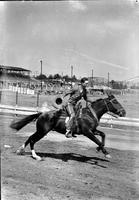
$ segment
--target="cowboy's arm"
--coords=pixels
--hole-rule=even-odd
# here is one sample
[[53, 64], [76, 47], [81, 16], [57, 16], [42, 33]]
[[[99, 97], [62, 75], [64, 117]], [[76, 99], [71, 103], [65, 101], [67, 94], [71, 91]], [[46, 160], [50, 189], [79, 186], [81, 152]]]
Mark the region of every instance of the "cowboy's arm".
[[77, 90], [76, 89], [72, 89], [65, 93], [66, 94], [62, 97], [64, 97], [70, 94], [70, 95], [74, 94]]
[[94, 101], [92, 97], [90, 97], [89, 92], [87, 89], [84, 96], [84, 100], [86, 101], [86, 106], [87, 106]]
[[85, 92], [83, 96], [84, 100], [87, 102], [92, 102], [91, 98], [88, 96], [88, 91], [86, 89]]
[[70, 94], [72, 93], [71, 89], [70, 91], [66, 92], [63, 97], [65, 97]]

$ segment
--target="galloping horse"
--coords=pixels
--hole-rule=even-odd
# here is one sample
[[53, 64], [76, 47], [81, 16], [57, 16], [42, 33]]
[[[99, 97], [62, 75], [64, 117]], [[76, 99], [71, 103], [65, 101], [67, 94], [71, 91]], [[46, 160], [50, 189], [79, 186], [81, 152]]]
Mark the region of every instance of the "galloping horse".
[[[104, 146], [105, 146], [105, 134], [99, 130], [97, 130], [97, 125], [98, 127], [100, 119], [104, 113], [110, 112], [120, 117], [124, 117], [126, 113], [124, 109], [121, 105], [117, 100], [114, 95], [110, 94], [106, 94], [109, 96], [106, 98], [97, 100], [88, 104], [89, 106], [78, 109], [77, 110], [76, 115], [73, 126], [72, 132], [77, 135], [81, 134], [85, 136], [97, 144], [99, 146], [95, 149], [100, 152], [100, 149], [105, 156], [105, 157], [110, 158], [109, 154], [106, 150]], [[30, 145], [31, 150], [32, 154], [32, 157], [37, 160], [41, 160], [41, 157], [37, 155], [34, 149], [34, 144], [37, 142], [46, 135], [49, 131], [53, 130], [63, 134], [65, 134], [66, 130], [66, 123], [65, 121], [68, 116], [68, 115], [64, 106], [62, 109], [45, 112], [39, 112], [35, 114], [31, 115], [28, 116], [16, 122], [12, 122], [10, 126], [10, 127], [14, 129], [19, 130], [26, 125], [32, 121], [37, 119], [36, 124], [36, 132], [28, 138], [26, 142], [17, 150], [17, 154], [22, 154], [25, 152], [25, 148], [29, 143]], [[101, 136], [101, 141], [95, 136]]]

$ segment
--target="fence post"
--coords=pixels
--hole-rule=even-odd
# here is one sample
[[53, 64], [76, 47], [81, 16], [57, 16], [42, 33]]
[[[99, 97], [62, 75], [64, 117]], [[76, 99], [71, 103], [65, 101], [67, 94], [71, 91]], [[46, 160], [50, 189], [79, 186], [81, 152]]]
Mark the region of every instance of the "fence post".
[[39, 107], [39, 91], [37, 94], [37, 107]]
[[[18, 104], [18, 91], [16, 91], [16, 101], [15, 112], [16, 113], [16, 111]], [[14, 115], [16, 116], [14, 117], [17, 117], [17, 114]]]
[[18, 104], [18, 91], [16, 91], [16, 107]]
[[2, 91], [0, 89], [0, 102], [1, 104], [2, 95]]

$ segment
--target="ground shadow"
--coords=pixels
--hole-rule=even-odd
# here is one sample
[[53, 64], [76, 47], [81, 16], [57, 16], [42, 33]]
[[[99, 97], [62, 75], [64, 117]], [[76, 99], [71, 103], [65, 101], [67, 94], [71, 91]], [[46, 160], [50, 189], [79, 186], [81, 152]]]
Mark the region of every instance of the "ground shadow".
[[[92, 165], [96, 165], [104, 168], [108, 168], [107, 167], [100, 164], [99, 165], [99, 161], [104, 162], [110, 162], [109, 160], [100, 158], [98, 157], [91, 157], [79, 154], [73, 153], [47, 153], [37, 152], [37, 155], [42, 156], [40, 157], [45, 158], [47, 157], [61, 160], [65, 162], [68, 162], [66, 161], [71, 160], [80, 162], [84, 162]], [[25, 155], [31, 155], [31, 153], [30, 152], [26, 152]]]

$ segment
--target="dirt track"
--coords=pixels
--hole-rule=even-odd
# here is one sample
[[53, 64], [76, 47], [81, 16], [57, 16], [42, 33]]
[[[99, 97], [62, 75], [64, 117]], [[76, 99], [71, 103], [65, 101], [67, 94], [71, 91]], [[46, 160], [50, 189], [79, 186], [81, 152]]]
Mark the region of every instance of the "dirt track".
[[[13, 132], [8, 128], [11, 118], [4, 118], [0, 128], [2, 137], [1, 149], [2, 151], [1, 155], [2, 195], [2, 200], [31, 200], [65, 200], [90, 200], [88, 199], [97, 200], [107, 200], [114, 199], [126, 200], [139, 199], [139, 158], [138, 151], [124, 150], [120, 150], [109, 147], [108, 150], [112, 156], [112, 160], [105, 159], [101, 153], [97, 154], [95, 151], [95, 145], [91, 145], [85, 141], [80, 143], [78, 139], [70, 140], [72, 139], [66, 139], [61, 135], [61, 141], [49, 139], [49, 135], [47, 140], [45, 138], [36, 144], [35, 146], [39, 155], [43, 156], [44, 160], [40, 162], [33, 160], [30, 156], [30, 149], [27, 147], [25, 156], [18, 156], [15, 152], [20, 145], [27, 139], [25, 132], [34, 132], [34, 125], [30, 125], [18, 134]], [[113, 130], [109, 130], [110, 134], [113, 135]], [[0, 117], [1, 121], [4, 117]], [[132, 137], [131, 140], [136, 138]], [[122, 137], [121, 142], [124, 140]], [[120, 142], [120, 138], [117, 142]]]

